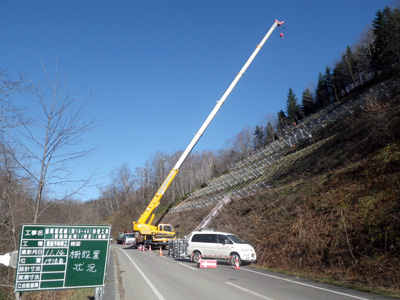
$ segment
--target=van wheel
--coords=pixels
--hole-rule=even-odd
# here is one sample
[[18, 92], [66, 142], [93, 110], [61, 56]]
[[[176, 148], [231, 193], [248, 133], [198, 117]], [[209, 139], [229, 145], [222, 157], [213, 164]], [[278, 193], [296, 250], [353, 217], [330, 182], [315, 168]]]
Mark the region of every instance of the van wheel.
[[201, 253], [197, 251], [193, 253], [193, 262], [197, 264], [199, 262], [201, 255]]
[[230, 260], [230, 265], [235, 266], [236, 262], [237, 259], [240, 266], [241, 264], [242, 266], [242, 263], [239, 255], [235, 253], [231, 255]]

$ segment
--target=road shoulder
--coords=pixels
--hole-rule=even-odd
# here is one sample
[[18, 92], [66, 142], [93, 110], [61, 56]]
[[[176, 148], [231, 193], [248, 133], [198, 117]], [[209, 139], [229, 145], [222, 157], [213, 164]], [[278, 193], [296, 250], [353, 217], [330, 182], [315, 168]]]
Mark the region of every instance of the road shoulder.
[[106, 281], [104, 289], [103, 299], [112, 300], [121, 300], [119, 289], [119, 280], [118, 276], [119, 272], [117, 272], [118, 265], [118, 261], [117, 256], [114, 251], [115, 251], [111, 246], [110, 249], [110, 255], [108, 263]]

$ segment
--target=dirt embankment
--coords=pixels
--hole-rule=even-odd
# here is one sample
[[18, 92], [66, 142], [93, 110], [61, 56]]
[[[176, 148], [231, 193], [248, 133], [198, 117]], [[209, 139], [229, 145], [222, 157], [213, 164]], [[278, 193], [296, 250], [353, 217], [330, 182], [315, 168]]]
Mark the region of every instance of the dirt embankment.
[[[345, 120], [321, 134], [313, 145], [301, 145], [292, 153], [279, 161], [279, 167], [266, 172], [265, 176], [273, 188], [247, 197], [230, 202], [209, 226], [222, 231], [234, 232], [256, 247], [258, 255], [258, 265], [275, 269], [347, 282], [365, 284], [370, 286], [387, 288], [400, 293], [400, 106], [399, 95], [395, 95], [385, 103], [371, 103], [364, 112]], [[173, 223], [181, 237], [190, 232], [205, 216], [212, 208], [206, 208], [194, 211], [167, 214], [163, 221]]]

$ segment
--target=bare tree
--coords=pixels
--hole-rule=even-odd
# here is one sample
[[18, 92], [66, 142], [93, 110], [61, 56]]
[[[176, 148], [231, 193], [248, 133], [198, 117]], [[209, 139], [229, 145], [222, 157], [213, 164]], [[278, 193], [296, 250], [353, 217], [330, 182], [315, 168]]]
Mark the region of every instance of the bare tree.
[[226, 148], [229, 148], [240, 155], [241, 157], [245, 157], [249, 155], [252, 151], [253, 147], [252, 148], [253, 136], [254, 128], [247, 126], [240, 132], [235, 136], [228, 140], [227, 140], [226, 144]]
[[103, 206], [107, 211], [108, 215], [112, 214], [118, 210], [123, 206], [131, 204], [137, 205], [137, 203], [134, 199], [134, 191], [136, 182], [136, 178], [129, 168], [127, 163], [123, 163], [120, 167], [111, 172], [111, 183], [103, 188], [101, 190], [101, 201]]
[[5, 250], [17, 249], [17, 237], [19, 230], [20, 221], [22, 212], [20, 213], [23, 208], [28, 196], [28, 192], [26, 188], [27, 184], [26, 180], [18, 175], [18, 167], [13, 159], [8, 142], [9, 132], [21, 125], [16, 115], [17, 111], [13, 106], [9, 99], [12, 95], [26, 92], [28, 89], [24, 76], [19, 75], [17, 79], [12, 78], [9, 74], [0, 69], [0, 248]]
[[17, 93], [20, 93], [25, 91], [28, 89], [28, 85], [26, 83], [25, 76], [21, 75], [19, 75], [17, 79], [12, 78], [6, 71], [2, 70], [0, 70], [0, 99], [3, 103], [11, 94]]
[[[33, 220], [35, 224], [42, 211], [55, 201], [51, 201], [45, 206], [43, 199], [45, 190], [51, 191], [50, 186], [63, 185], [73, 186], [71, 191], [66, 192], [60, 199], [66, 199], [78, 193], [83, 188], [90, 184], [92, 176], [74, 181], [69, 179], [71, 172], [71, 163], [90, 154], [96, 148], [85, 149], [81, 148], [88, 134], [95, 128], [96, 122], [92, 120], [87, 120], [84, 110], [87, 104], [89, 97], [83, 99], [76, 96], [69, 88], [66, 80], [60, 81], [58, 73], [53, 82], [45, 69], [47, 84], [45, 88], [38, 84], [31, 83], [31, 88], [37, 103], [40, 108], [40, 112], [31, 122], [27, 122], [20, 113], [16, 114], [22, 126], [15, 133], [13, 137], [14, 147], [13, 153], [16, 161], [29, 175], [35, 181], [35, 195], [33, 201]], [[19, 149], [24, 154], [18, 153], [15, 149]]]
[[28, 202], [29, 192], [26, 187], [27, 183], [25, 179], [18, 176], [15, 164], [11, 156], [4, 143], [0, 143], [0, 225], [0, 250], [16, 250], [18, 245], [18, 241], [19, 225], [24, 221], [28, 221], [24, 208]]
[[120, 202], [124, 205], [129, 205], [132, 201], [132, 197], [136, 181], [127, 163], [125, 163], [121, 165], [121, 166], [118, 170], [115, 179], [116, 184], [118, 185], [118, 189], [120, 198]]

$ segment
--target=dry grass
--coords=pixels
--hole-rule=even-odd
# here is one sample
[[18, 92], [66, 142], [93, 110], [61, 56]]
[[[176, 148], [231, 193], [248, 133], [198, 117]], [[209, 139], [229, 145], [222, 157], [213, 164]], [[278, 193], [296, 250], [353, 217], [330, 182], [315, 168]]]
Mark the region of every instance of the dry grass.
[[[281, 271], [299, 274], [304, 277], [317, 278], [336, 284], [393, 296], [400, 297], [400, 142], [398, 142], [400, 135], [400, 120], [399, 97], [394, 97], [391, 102], [381, 105], [369, 99], [369, 109], [364, 113], [346, 120], [318, 137], [320, 142], [299, 148], [279, 161], [265, 172], [264, 177], [274, 188], [258, 194], [235, 200], [229, 203], [210, 226], [216, 229], [235, 233], [256, 247], [258, 258], [258, 266]], [[203, 219], [208, 211], [204, 210], [200, 211], [167, 215], [166, 219], [186, 233]]]

